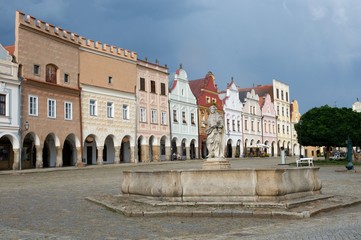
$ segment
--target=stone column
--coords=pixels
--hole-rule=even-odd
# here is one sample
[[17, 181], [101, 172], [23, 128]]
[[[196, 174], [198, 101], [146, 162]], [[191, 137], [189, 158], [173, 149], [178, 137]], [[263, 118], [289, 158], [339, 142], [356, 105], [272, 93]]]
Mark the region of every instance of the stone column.
[[75, 149], [76, 151], [76, 161], [75, 165], [78, 166], [83, 166], [84, 163], [82, 162], [81, 153], [81, 148], [79, 147]]
[[169, 146], [170, 147], [166, 147], [166, 151], [165, 160], [167, 161], [172, 160], [171, 157], [171, 147]]
[[103, 152], [104, 146], [99, 146], [97, 147], [98, 153], [96, 164], [98, 165], [102, 165], [103, 163]]
[[159, 162], [160, 160], [160, 146], [153, 146], [153, 161], [155, 162]]
[[114, 164], [119, 164], [120, 162], [120, 146], [116, 146], [114, 147], [115, 149], [115, 153]]
[[149, 155], [149, 146], [147, 145], [142, 145], [141, 148], [141, 158], [142, 162], [150, 162]]
[[56, 147], [56, 167], [61, 167], [63, 166], [62, 153], [62, 148], [60, 147]]
[[195, 159], [199, 159], [199, 152], [198, 147], [195, 147]]
[[186, 154], [185, 159], [190, 159], [190, 147], [186, 147]]
[[135, 148], [131, 146], [129, 152], [130, 150], [130, 163], [135, 163], [134, 149]]
[[19, 149], [13, 149], [13, 160], [14, 158], [13, 166], [13, 170], [19, 170], [20, 168], [20, 163], [19, 165], [20, 161], [21, 161], [19, 151], [20, 153]]
[[236, 146], [232, 146], [232, 158], [235, 158], [236, 148]]
[[42, 153], [43, 147], [39, 145], [40, 146], [35, 146], [36, 148], [36, 168], [43, 168], [43, 164]]

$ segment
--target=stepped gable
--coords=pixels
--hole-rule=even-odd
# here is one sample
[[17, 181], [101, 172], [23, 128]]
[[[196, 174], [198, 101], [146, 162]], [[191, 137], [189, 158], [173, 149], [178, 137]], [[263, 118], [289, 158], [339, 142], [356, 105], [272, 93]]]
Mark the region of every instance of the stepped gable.
[[95, 51], [108, 54], [113, 56], [125, 58], [133, 61], [137, 60], [137, 53], [132, 51], [128, 50], [97, 41], [94, 41], [78, 35], [78, 34], [71, 32], [38, 19], [30, 15], [17, 11], [16, 14], [16, 25], [24, 28], [26, 27], [53, 37], [67, 42], [72, 43], [84, 48]]
[[261, 98], [261, 97], [263, 98], [266, 94], [270, 94], [272, 100], [273, 102], [273, 85], [260, 85], [260, 86], [249, 88], [240, 88], [238, 89], [239, 93], [239, 100], [240, 98], [241, 102], [244, 102], [244, 100], [247, 94], [247, 92], [250, 92], [253, 88], [256, 94]]

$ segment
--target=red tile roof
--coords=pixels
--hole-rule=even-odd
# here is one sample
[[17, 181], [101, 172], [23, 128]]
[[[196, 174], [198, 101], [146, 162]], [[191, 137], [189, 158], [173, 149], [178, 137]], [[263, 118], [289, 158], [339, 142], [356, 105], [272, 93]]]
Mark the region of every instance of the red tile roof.
[[15, 45], [10, 45], [12, 46], [5, 46], [4, 48], [8, 51], [10, 55], [14, 55], [15, 47]]
[[273, 102], [273, 85], [260, 85], [260, 86], [249, 88], [239, 88], [240, 98], [241, 100], [241, 96], [245, 97], [247, 92], [249, 92], [253, 89], [254, 89], [256, 94], [260, 97], [262, 97], [266, 95], [267, 93], [270, 94], [272, 100]]

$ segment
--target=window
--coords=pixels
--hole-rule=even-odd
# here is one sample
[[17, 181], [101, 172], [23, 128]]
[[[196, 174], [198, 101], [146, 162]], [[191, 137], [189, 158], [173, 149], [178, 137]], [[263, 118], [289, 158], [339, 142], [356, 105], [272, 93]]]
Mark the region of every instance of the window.
[[235, 120], [232, 120], [232, 131], [235, 131]]
[[227, 130], [230, 131], [230, 120], [228, 118], [226, 122], [227, 128]]
[[246, 119], [244, 124], [245, 130], [248, 130], [247, 121]]
[[194, 125], [195, 125], [195, 117], [194, 113], [191, 113], [191, 124]]
[[265, 121], [264, 126], [264, 132], [267, 133], [267, 123]]
[[278, 100], [279, 98], [279, 89], [276, 89], [276, 96]]
[[161, 123], [162, 125], [166, 125], [167, 123], [167, 116], [166, 112], [162, 111], [161, 114]]
[[288, 99], [288, 92], [286, 92], [286, 101], [290, 101]]
[[146, 109], [144, 108], [140, 108], [140, 122], [146, 122]]
[[260, 132], [260, 122], [257, 122], [257, 131]]
[[56, 101], [52, 99], [48, 99], [48, 117], [51, 118], [56, 118]]
[[108, 84], [112, 84], [112, 76], [108, 76]]
[[157, 123], [157, 110], [153, 109], [151, 111], [151, 123]]
[[67, 83], [69, 82], [69, 75], [65, 73], [64, 76], [64, 82]]
[[29, 96], [29, 115], [36, 116], [38, 115], [38, 97], [34, 96]]
[[66, 120], [72, 120], [72, 103], [70, 102], [65, 102], [64, 105], [64, 116]]
[[237, 124], [237, 128], [239, 133], [241, 131], [240, 126], [240, 121], [238, 119]]
[[254, 131], [254, 121], [251, 121], [251, 131]]
[[97, 104], [96, 100], [90, 99], [89, 106], [90, 112], [90, 116], [96, 116], [97, 114]]
[[277, 115], [280, 115], [279, 106], [277, 106]]
[[217, 102], [215, 98], [212, 98], [212, 103], [214, 104], [218, 103]]
[[177, 123], [178, 122], [177, 115], [177, 110], [173, 110], [173, 121]]
[[284, 107], [282, 107], [282, 116], [284, 116]]
[[151, 93], [156, 93], [156, 88], [155, 81], [151, 81]]
[[182, 115], [182, 122], [186, 124], [187, 123], [187, 119], [186, 114], [183, 110]]
[[109, 118], [113, 118], [114, 116], [114, 106], [113, 102], [107, 102], [107, 117]]
[[166, 87], [165, 83], [161, 83], [161, 95], [166, 95]]
[[289, 135], [289, 126], [287, 126], [287, 135]]
[[281, 100], [284, 100], [284, 93], [282, 89], [281, 92]]
[[129, 105], [127, 105], [123, 104], [122, 111], [123, 115], [123, 119], [129, 119]]
[[55, 83], [57, 82], [57, 78], [56, 75], [57, 71], [57, 67], [56, 66], [52, 64], [48, 64], [46, 67], [46, 82]]
[[144, 78], [140, 78], [140, 89], [141, 91], [145, 91], [145, 79]]
[[34, 65], [33, 71], [34, 73], [34, 75], [40, 75], [40, 66], [38, 65]]
[[2, 94], [0, 94], [0, 115], [5, 116], [6, 114], [6, 95]]
[[211, 103], [210, 97], [207, 96], [206, 99], [206, 103], [209, 104], [210, 104], [210, 101]]
[[285, 127], [286, 126], [282, 125], [282, 129], [284, 131], [282, 131], [284, 135], [285, 133]]
[[277, 127], [278, 129], [278, 133], [280, 133], [280, 125], [278, 123]]

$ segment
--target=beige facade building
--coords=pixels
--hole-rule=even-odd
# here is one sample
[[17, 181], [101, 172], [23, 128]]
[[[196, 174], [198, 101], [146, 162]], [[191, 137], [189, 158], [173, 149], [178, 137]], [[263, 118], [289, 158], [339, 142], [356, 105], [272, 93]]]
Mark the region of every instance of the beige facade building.
[[15, 49], [14, 54], [19, 66], [19, 75], [22, 81], [21, 106], [22, 122], [27, 124], [27, 128], [23, 132], [22, 140], [24, 155], [21, 164], [22, 168], [45, 167], [57, 167], [75, 165], [81, 161], [81, 148], [80, 93], [78, 85], [79, 65], [78, 36], [62, 29], [20, 12], [16, 12], [15, 27]]
[[296, 100], [292, 100], [291, 105], [291, 128], [292, 146], [292, 151], [294, 155], [299, 155], [297, 156], [304, 155], [304, 149], [300, 144], [299, 142], [297, 133], [294, 126], [295, 126], [295, 124], [299, 123], [301, 118], [301, 113], [300, 115], [298, 101]]
[[156, 63], [151, 63], [147, 61], [138, 60], [137, 69], [138, 82], [136, 90], [137, 102], [138, 107], [137, 120], [137, 162], [171, 160], [170, 135], [169, 110], [168, 95], [168, 69]]
[[137, 54], [133, 52], [98, 42], [93, 41], [88, 39], [80, 38], [79, 44], [80, 64], [80, 75], [79, 79], [81, 92], [82, 127], [83, 127], [82, 137], [83, 147], [83, 160], [87, 165], [109, 163], [135, 162], [134, 150], [136, 135], [135, 129], [136, 121], [136, 111], [135, 92], [137, 75], [136, 68]]

